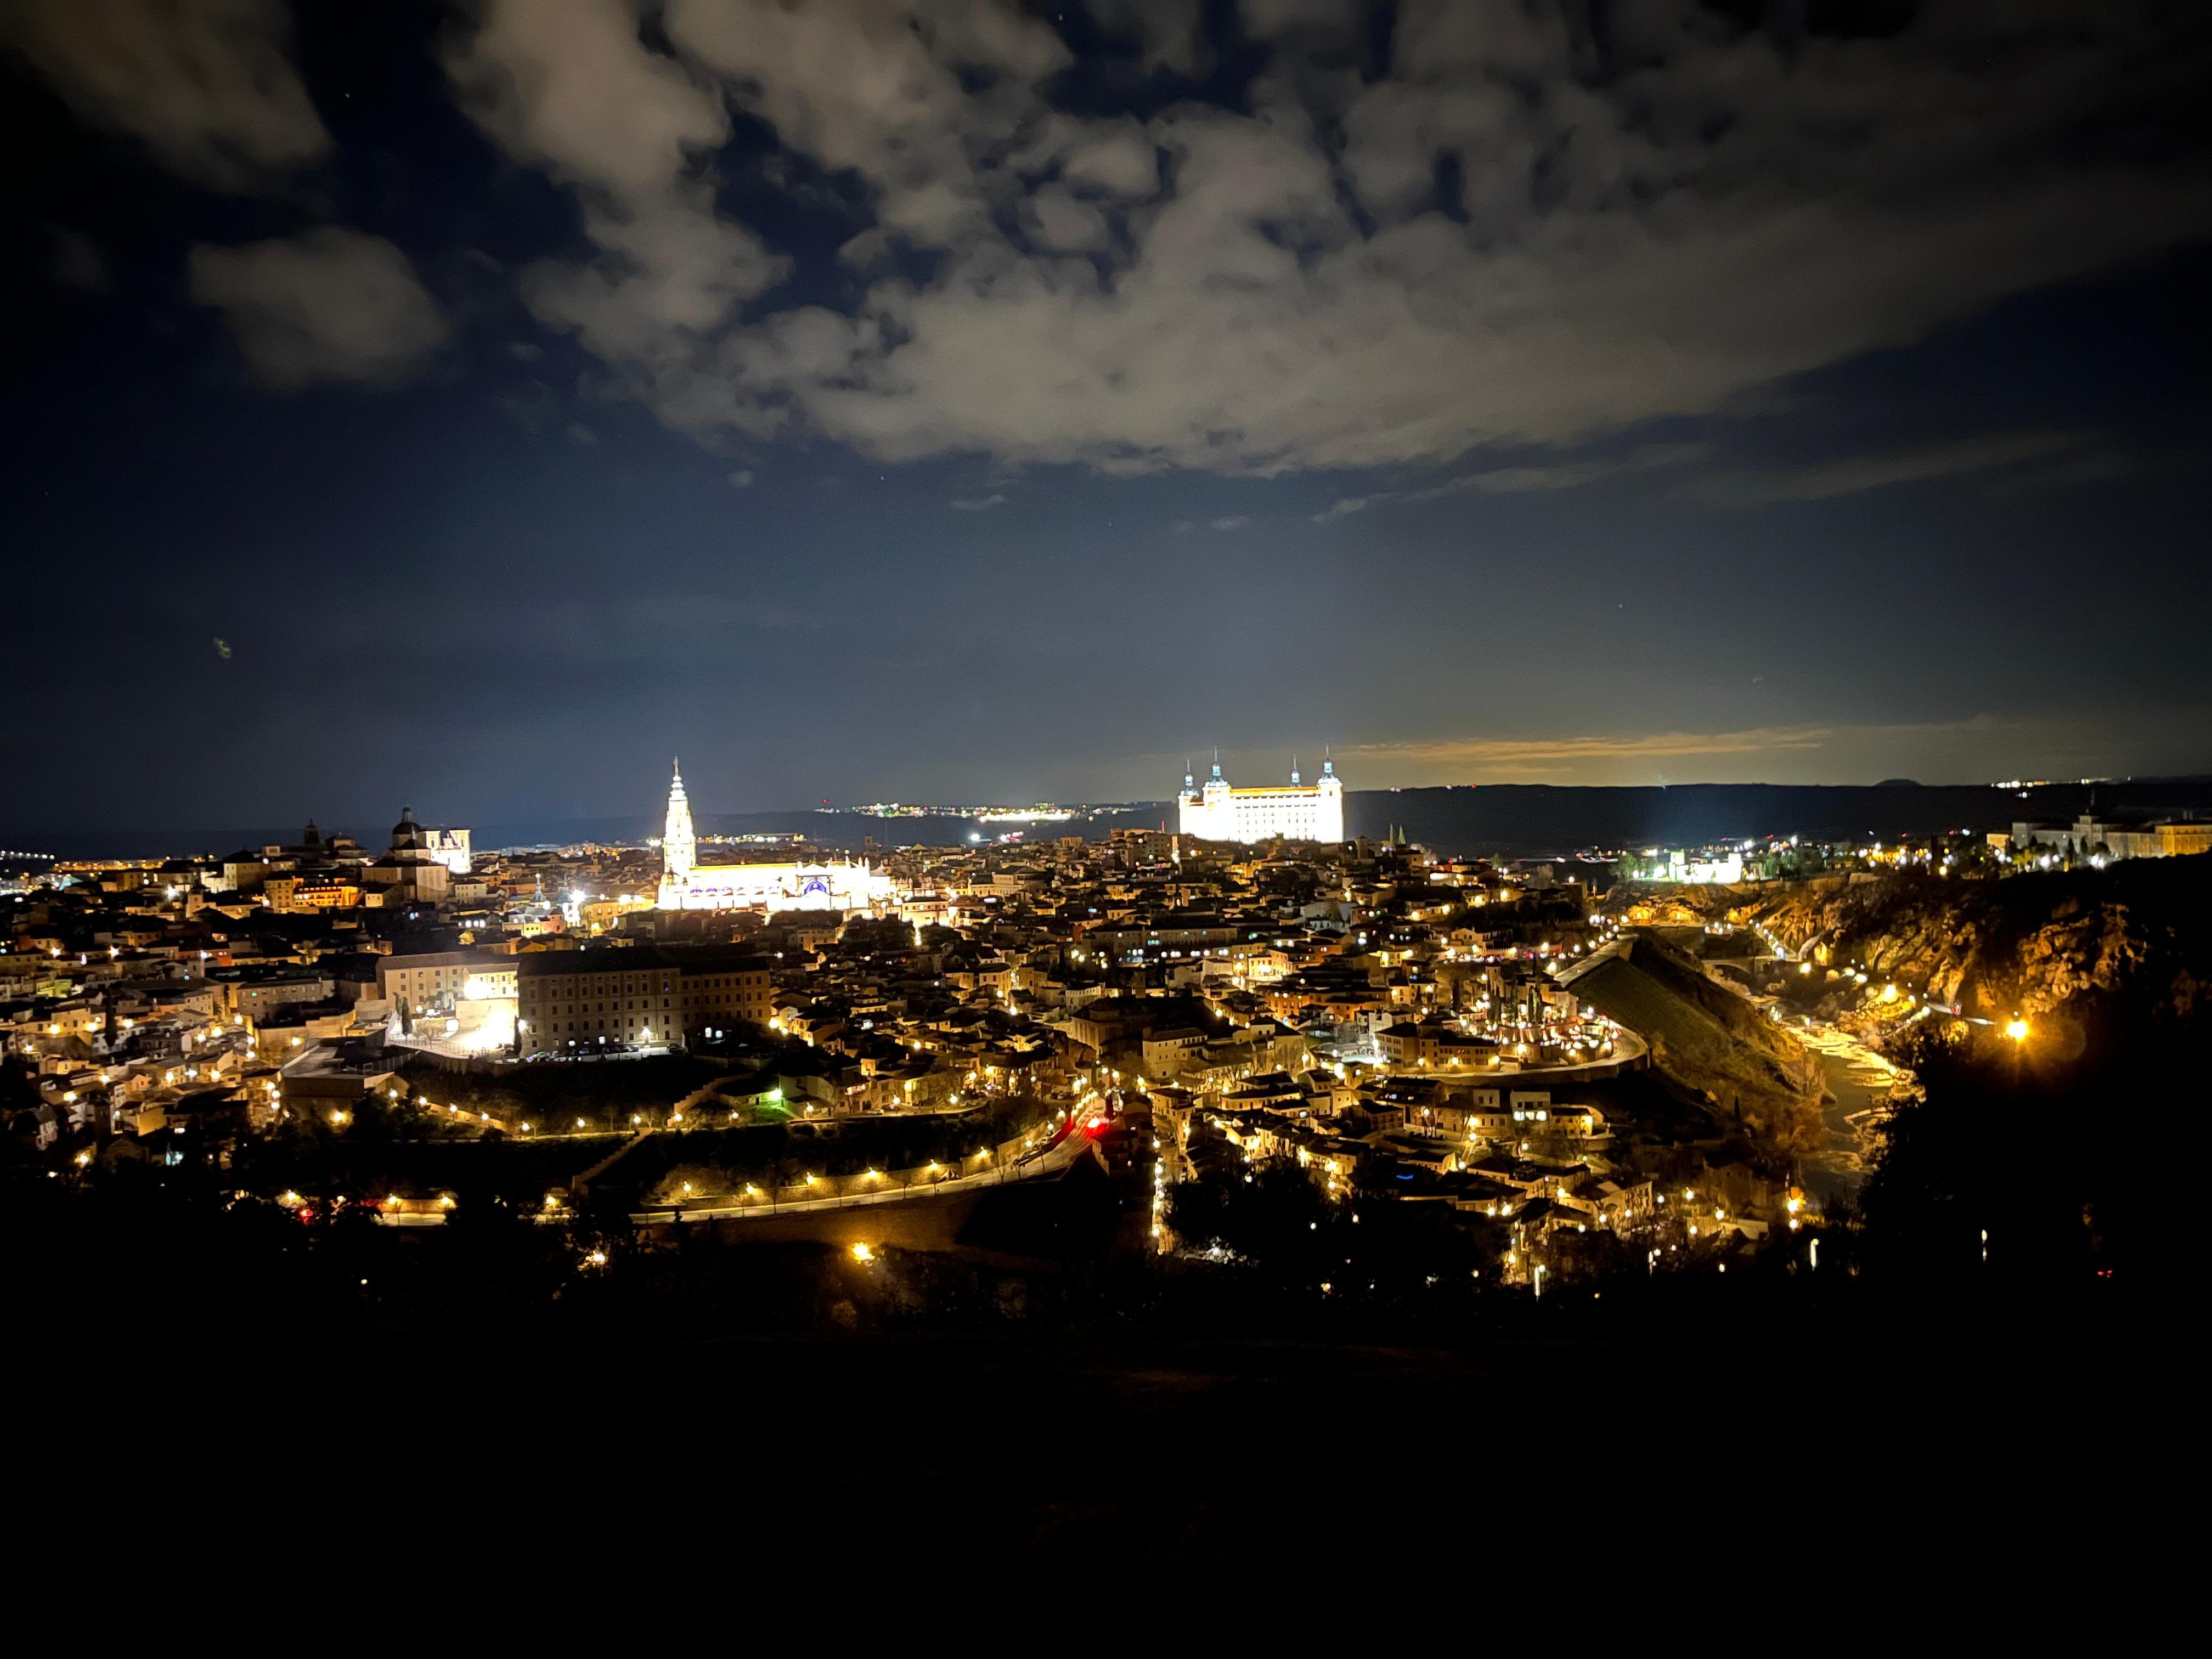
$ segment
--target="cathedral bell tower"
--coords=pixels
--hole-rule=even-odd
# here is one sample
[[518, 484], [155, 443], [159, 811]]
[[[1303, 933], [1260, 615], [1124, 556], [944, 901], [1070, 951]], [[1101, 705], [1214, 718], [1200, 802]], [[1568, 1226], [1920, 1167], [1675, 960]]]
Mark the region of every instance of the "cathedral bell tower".
[[683, 892], [696, 864], [696, 836], [688, 798], [680, 775], [680, 763], [675, 764], [662, 841], [664, 871], [660, 884], [659, 908], [682, 908]]

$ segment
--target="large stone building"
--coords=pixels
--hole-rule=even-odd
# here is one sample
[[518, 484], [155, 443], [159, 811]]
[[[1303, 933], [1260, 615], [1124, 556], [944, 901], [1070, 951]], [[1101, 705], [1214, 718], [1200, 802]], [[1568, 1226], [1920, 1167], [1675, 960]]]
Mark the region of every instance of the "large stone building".
[[376, 896], [375, 902], [389, 907], [416, 902], [437, 902], [448, 896], [452, 870], [428, 847], [430, 833], [412, 817], [411, 808], [404, 808], [401, 820], [393, 826], [389, 852], [366, 866], [362, 873], [365, 885]]
[[1201, 789], [1187, 771], [1178, 799], [1180, 831], [1202, 839], [1249, 844], [1275, 839], [1333, 842], [1343, 841], [1343, 784], [1334, 774], [1332, 762], [1325, 761], [1323, 773], [1315, 786], [1302, 786], [1295, 760], [1288, 786], [1233, 788], [1224, 778], [1217, 757], [1211, 776]]
[[404, 1000], [414, 1012], [445, 1013], [458, 1001], [515, 998], [517, 992], [518, 958], [513, 954], [477, 950], [385, 956], [376, 958], [376, 977], [380, 996], [396, 1002]]
[[774, 991], [769, 963], [759, 957], [735, 951], [631, 946], [599, 950], [529, 951], [516, 958], [518, 1002], [516, 1049], [520, 1055], [603, 1051], [621, 1045], [653, 1047], [679, 1043], [696, 1035], [718, 1036], [737, 1026], [765, 1027], [771, 1017]]
[[661, 843], [664, 866], [656, 902], [661, 910], [800, 909], [820, 908], [848, 912], [874, 912], [896, 902], [896, 885], [890, 878], [864, 862], [758, 862], [708, 865], [699, 860], [696, 837], [679, 766], [672, 779]]
[[2071, 825], [2021, 821], [2014, 823], [2009, 836], [1994, 833], [1988, 838], [1993, 844], [2023, 849], [2040, 848], [2055, 854], [2099, 854], [2116, 860], [2194, 855], [2212, 851], [2212, 820], [2174, 819], [2144, 821], [2131, 819], [2100, 819], [2093, 813], [2084, 813]]

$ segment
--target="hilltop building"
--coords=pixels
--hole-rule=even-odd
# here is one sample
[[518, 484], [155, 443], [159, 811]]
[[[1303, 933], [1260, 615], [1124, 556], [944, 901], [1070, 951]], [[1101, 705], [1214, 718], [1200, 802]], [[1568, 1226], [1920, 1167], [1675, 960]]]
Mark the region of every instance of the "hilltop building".
[[1203, 839], [1249, 844], [1273, 839], [1333, 842], [1343, 842], [1343, 786], [1328, 760], [1315, 786], [1303, 787], [1295, 759], [1288, 786], [1233, 788], [1224, 778], [1217, 756], [1210, 779], [1200, 788], [1188, 770], [1178, 799], [1180, 831]]
[[891, 878], [863, 861], [704, 864], [698, 858], [696, 836], [679, 766], [673, 775], [662, 838], [663, 872], [658, 887], [657, 908], [663, 910], [798, 909], [820, 908], [847, 912], [878, 910], [896, 902], [896, 885]]
[[386, 906], [436, 902], [447, 898], [453, 871], [428, 848], [430, 832], [413, 818], [410, 808], [404, 808], [401, 820], [392, 827], [390, 848], [386, 854], [366, 866], [362, 875], [366, 886], [377, 894], [377, 901]]
[[2024, 821], [2014, 822], [2008, 836], [1994, 832], [1987, 838], [1994, 846], [2087, 856], [2095, 853], [2114, 860], [2194, 855], [2212, 850], [2212, 820], [2174, 819], [2144, 821], [2098, 817], [2094, 812], [2084, 812], [2072, 825]]

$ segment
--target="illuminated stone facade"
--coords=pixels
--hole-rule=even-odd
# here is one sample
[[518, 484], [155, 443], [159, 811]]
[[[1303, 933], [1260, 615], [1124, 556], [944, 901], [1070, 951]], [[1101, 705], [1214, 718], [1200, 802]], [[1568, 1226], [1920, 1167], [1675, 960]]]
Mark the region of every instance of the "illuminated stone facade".
[[774, 991], [769, 963], [741, 951], [694, 950], [665, 952], [647, 945], [617, 949], [531, 951], [517, 959], [519, 1014], [514, 1036], [519, 1054], [572, 1054], [623, 1047], [656, 1047], [678, 1044], [696, 1034], [722, 1036], [736, 1026], [765, 1027], [771, 1018]]
[[1180, 831], [1203, 839], [1249, 844], [1275, 839], [1335, 842], [1343, 841], [1343, 786], [1327, 761], [1321, 778], [1311, 787], [1302, 786], [1295, 763], [1288, 786], [1235, 788], [1227, 782], [1217, 759], [1210, 778], [1201, 789], [1187, 772], [1178, 799]]
[[662, 910], [797, 909], [819, 908], [843, 912], [873, 911], [895, 904], [897, 896], [892, 878], [864, 862], [703, 864], [698, 861], [696, 830], [679, 769], [672, 780], [662, 840], [664, 870], [658, 889], [657, 907]]

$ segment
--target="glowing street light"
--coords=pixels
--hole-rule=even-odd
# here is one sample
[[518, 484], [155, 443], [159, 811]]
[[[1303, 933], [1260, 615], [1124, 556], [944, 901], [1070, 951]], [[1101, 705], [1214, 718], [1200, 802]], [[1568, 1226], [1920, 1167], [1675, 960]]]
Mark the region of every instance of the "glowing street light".
[[2016, 1043], [2024, 1042], [2029, 1035], [2029, 1026], [2026, 1020], [2016, 1014], [2005, 1027], [2005, 1035]]

